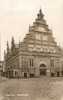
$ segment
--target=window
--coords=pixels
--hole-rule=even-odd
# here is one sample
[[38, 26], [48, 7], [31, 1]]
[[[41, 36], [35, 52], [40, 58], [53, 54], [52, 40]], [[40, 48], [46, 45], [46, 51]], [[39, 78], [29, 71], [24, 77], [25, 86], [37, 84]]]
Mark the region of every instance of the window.
[[29, 44], [28, 46], [29, 48], [33, 48], [33, 44]]
[[31, 65], [31, 58], [30, 60], [30, 67]]
[[46, 32], [45, 28], [43, 27], [38, 27], [38, 31], [42, 32]]
[[30, 59], [30, 67], [33, 67], [33, 59]]
[[36, 34], [36, 38], [37, 40], [41, 40], [41, 35], [40, 34]]
[[51, 61], [51, 67], [54, 67], [54, 59], [51, 59], [50, 63]]
[[43, 40], [46, 41], [47, 39], [47, 35], [43, 35]]

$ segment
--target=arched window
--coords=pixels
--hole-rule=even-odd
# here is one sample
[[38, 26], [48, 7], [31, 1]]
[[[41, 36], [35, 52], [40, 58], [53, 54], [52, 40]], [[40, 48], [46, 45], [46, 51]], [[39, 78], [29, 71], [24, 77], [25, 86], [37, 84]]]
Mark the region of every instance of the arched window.
[[46, 67], [46, 65], [45, 64], [41, 64], [40, 67]]

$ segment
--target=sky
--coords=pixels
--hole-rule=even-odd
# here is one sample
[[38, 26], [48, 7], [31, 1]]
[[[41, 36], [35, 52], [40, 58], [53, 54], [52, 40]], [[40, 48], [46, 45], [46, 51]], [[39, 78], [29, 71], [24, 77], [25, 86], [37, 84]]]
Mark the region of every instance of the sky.
[[37, 16], [37, 14], [40, 8], [42, 9], [43, 13], [46, 16], [44, 17], [47, 22], [47, 25], [48, 23], [50, 29], [52, 29], [53, 33], [53, 37], [54, 35], [56, 42], [57, 40], [58, 45], [61, 45], [63, 48], [63, 26], [62, 28], [63, 24], [63, 0], [0, 0], [0, 44], [1, 46], [0, 53], [1, 51], [0, 55], [0, 59], [3, 60], [4, 54], [3, 56], [4, 52], [4, 51], [6, 48], [6, 42], [9, 41], [9, 46], [11, 43], [11, 37], [14, 36], [16, 44], [17, 43], [20, 41], [23, 41], [24, 36], [28, 33], [29, 25], [29, 24], [32, 25], [32, 24], [36, 18]]

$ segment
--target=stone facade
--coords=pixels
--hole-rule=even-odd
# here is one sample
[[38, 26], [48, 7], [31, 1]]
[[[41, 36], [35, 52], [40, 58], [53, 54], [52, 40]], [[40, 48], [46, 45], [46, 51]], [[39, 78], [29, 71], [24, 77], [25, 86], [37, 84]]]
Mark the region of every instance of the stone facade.
[[37, 15], [37, 19], [36, 17], [35, 21], [32, 26], [29, 26], [29, 30], [28, 35], [27, 33], [23, 41], [24, 42], [19, 42], [19, 44], [17, 45], [15, 44], [13, 38], [12, 41], [12, 46], [10, 50], [7, 42], [7, 53], [5, 55], [5, 67], [6, 65], [5, 70], [7, 78], [8, 77], [20, 78], [27, 77], [32, 77], [49, 76], [62, 76], [63, 74], [63, 67], [62, 69], [63, 65], [62, 63], [63, 61], [62, 51], [61, 49], [57, 44], [53, 36], [53, 34], [51, 30], [49, 28], [44, 18], [44, 16], [41, 9], [40, 9], [38, 14]]
[[4, 75], [3, 74], [3, 67], [4, 61], [0, 61], [0, 76]]

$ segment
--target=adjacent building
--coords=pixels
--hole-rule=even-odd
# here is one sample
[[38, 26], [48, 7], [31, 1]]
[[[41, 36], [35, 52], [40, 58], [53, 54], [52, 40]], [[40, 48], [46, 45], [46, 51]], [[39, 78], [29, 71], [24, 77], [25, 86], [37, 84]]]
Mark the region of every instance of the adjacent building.
[[38, 15], [37, 13], [37, 17], [33, 23], [33, 25], [31, 26], [29, 26], [29, 31], [24, 38], [22, 42], [19, 42], [19, 44], [15, 44], [14, 39], [13, 37], [12, 40], [11, 45], [11, 49], [10, 50], [9, 46], [7, 42], [7, 52], [6, 52], [4, 57], [5, 63], [5, 72], [7, 77], [15, 78], [32, 77], [49, 76], [62, 76], [63, 74], [63, 57], [61, 48], [57, 45], [57, 43], [54, 38], [53, 35], [52, 31], [49, 28], [47, 24], [41, 9], [40, 8]]
[[4, 61], [0, 61], [0, 76], [4, 75], [3, 74], [3, 67]]

